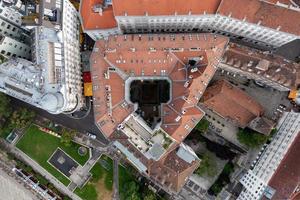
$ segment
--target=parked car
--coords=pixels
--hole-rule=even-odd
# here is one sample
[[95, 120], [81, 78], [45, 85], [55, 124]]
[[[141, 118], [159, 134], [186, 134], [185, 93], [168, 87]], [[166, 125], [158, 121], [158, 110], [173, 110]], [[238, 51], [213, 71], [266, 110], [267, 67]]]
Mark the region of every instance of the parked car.
[[96, 139], [96, 135], [92, 133], [88, 132], [87, 131], [87, 136], [92, 139]]

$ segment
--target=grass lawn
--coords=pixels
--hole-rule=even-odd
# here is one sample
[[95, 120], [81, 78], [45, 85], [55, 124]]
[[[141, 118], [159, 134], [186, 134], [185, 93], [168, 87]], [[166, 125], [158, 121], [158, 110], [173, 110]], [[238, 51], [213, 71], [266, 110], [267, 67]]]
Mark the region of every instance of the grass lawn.
[[75, 191], [76, 194], [84, 200], [102, 200], [111, 199], [113, 183], [113, 163], [112, 159], [104, 155], [100, 157], [100, 160], [93, 167], [90, 171], [92, 175], [92, 177], [90, 180], [82, 189], [78, 188]]
[[65, 185], [68, 185], [70, 181], [61, 173], [51, 166], [47, 161], [56, 149], [59, 147], [63, 150], [81, 165], [84, 165], [87, 160], [88, 160], [89, 156], [87, 153], [85, 156], [80, 156], [77, 151], [80, 145], [73, 142], [69, 148], [65, 146], [60, 143], [60, 139], [56, 137], [39, 130], [37, 126], [31, 125], [27, 130], [23, 137], [19, 141], [16, 146], [25, 153], [38, 163], [45, 169], [54, 176]]

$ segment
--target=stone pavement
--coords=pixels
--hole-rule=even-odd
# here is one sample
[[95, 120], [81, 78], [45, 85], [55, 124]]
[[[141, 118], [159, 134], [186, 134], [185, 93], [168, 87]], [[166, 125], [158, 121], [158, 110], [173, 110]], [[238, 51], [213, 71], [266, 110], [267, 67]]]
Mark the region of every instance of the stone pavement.
[[75, 185], [81, 188], [89, 179], [91, 175], [89, 172], [91, 169], [101, 156], [103, 152], [99, 151], [96, 150], [92, 152], [92, 155], [90, 159], [86, 162], [84, 166], [78, 166], [75, 171], [71, 173], [70, 180], [73, 182], [68, 186], [70, 186], [69, 189], [73, 191], [75, 189], [74, 186]]
[[113, 161], [113, 173], [114, 171], [113, 178], [113, 198], [111, 199], [115, 200], [119, 200], [120, 199], [119, 196], [119, 160], [118, 158], [114, 158]]

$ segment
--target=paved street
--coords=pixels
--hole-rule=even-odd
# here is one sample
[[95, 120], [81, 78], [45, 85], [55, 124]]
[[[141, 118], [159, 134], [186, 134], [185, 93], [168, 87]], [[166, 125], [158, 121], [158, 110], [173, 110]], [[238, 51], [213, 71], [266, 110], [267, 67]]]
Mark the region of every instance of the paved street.
[[94, 121], [93, 112], [93, 108], [90, 113], [86, 118], [82, 119], [73, 119], [63, 114], [55, 115], [48, 113], [48, 112], [32, 106], [26, 103], [21, 101], [14, 98], [10, 98], [13, 100], [11, 101], [13, 106], [24, 107], [29, 108], [27, 109], [33, 110], [39, 115], [48, 119], [54, 122], [55, 123], [71, 128], [83, 133], [88, 132], [86, 131], [93, 133], [97, 135], [97, 139], [103, 143], [108, 144], [107, 140], [99, 130], [95, 124]]

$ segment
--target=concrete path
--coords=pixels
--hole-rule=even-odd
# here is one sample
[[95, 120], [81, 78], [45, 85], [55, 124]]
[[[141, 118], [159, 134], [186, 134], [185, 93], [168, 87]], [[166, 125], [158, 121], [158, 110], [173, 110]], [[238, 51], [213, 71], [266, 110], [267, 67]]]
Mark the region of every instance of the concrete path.
[[121, 199], [119, 197], [119, 160], [118, 158], [114, 158], [113, 161], [113, 200], [117, 200]]
[[12, 153], [18, 157], [19, 157], [32, 167], [34, 170], [40, 174], [42, 174], [48, 180], [59, 190], [70, 197], [74, 200], [81, 200], [81, 198], [79, 197], [71, 191], [63, 184], [58, 180], [51, 174], [42, 167], [28, 156], [24, 153], [15, 147], [14, 146], [10, 146], [11, 153]]
[[[94, 152], [93, 150], [92, 156], [85, 164], [84, 166], [78, 166], [75, 171], [74, 171], [70, 177], [70, 179], [72, 182], [73, 183], [70, 185], [69, 189], [73, 191], [74, 189], [74, 184], [79, 187], [81, 188], [89, 179], [91, 175], [89, 172], [91, 169], [101, 156], [103, 152], [95, 150]], [[71, 185], [73, 186], [72, 188]]]

